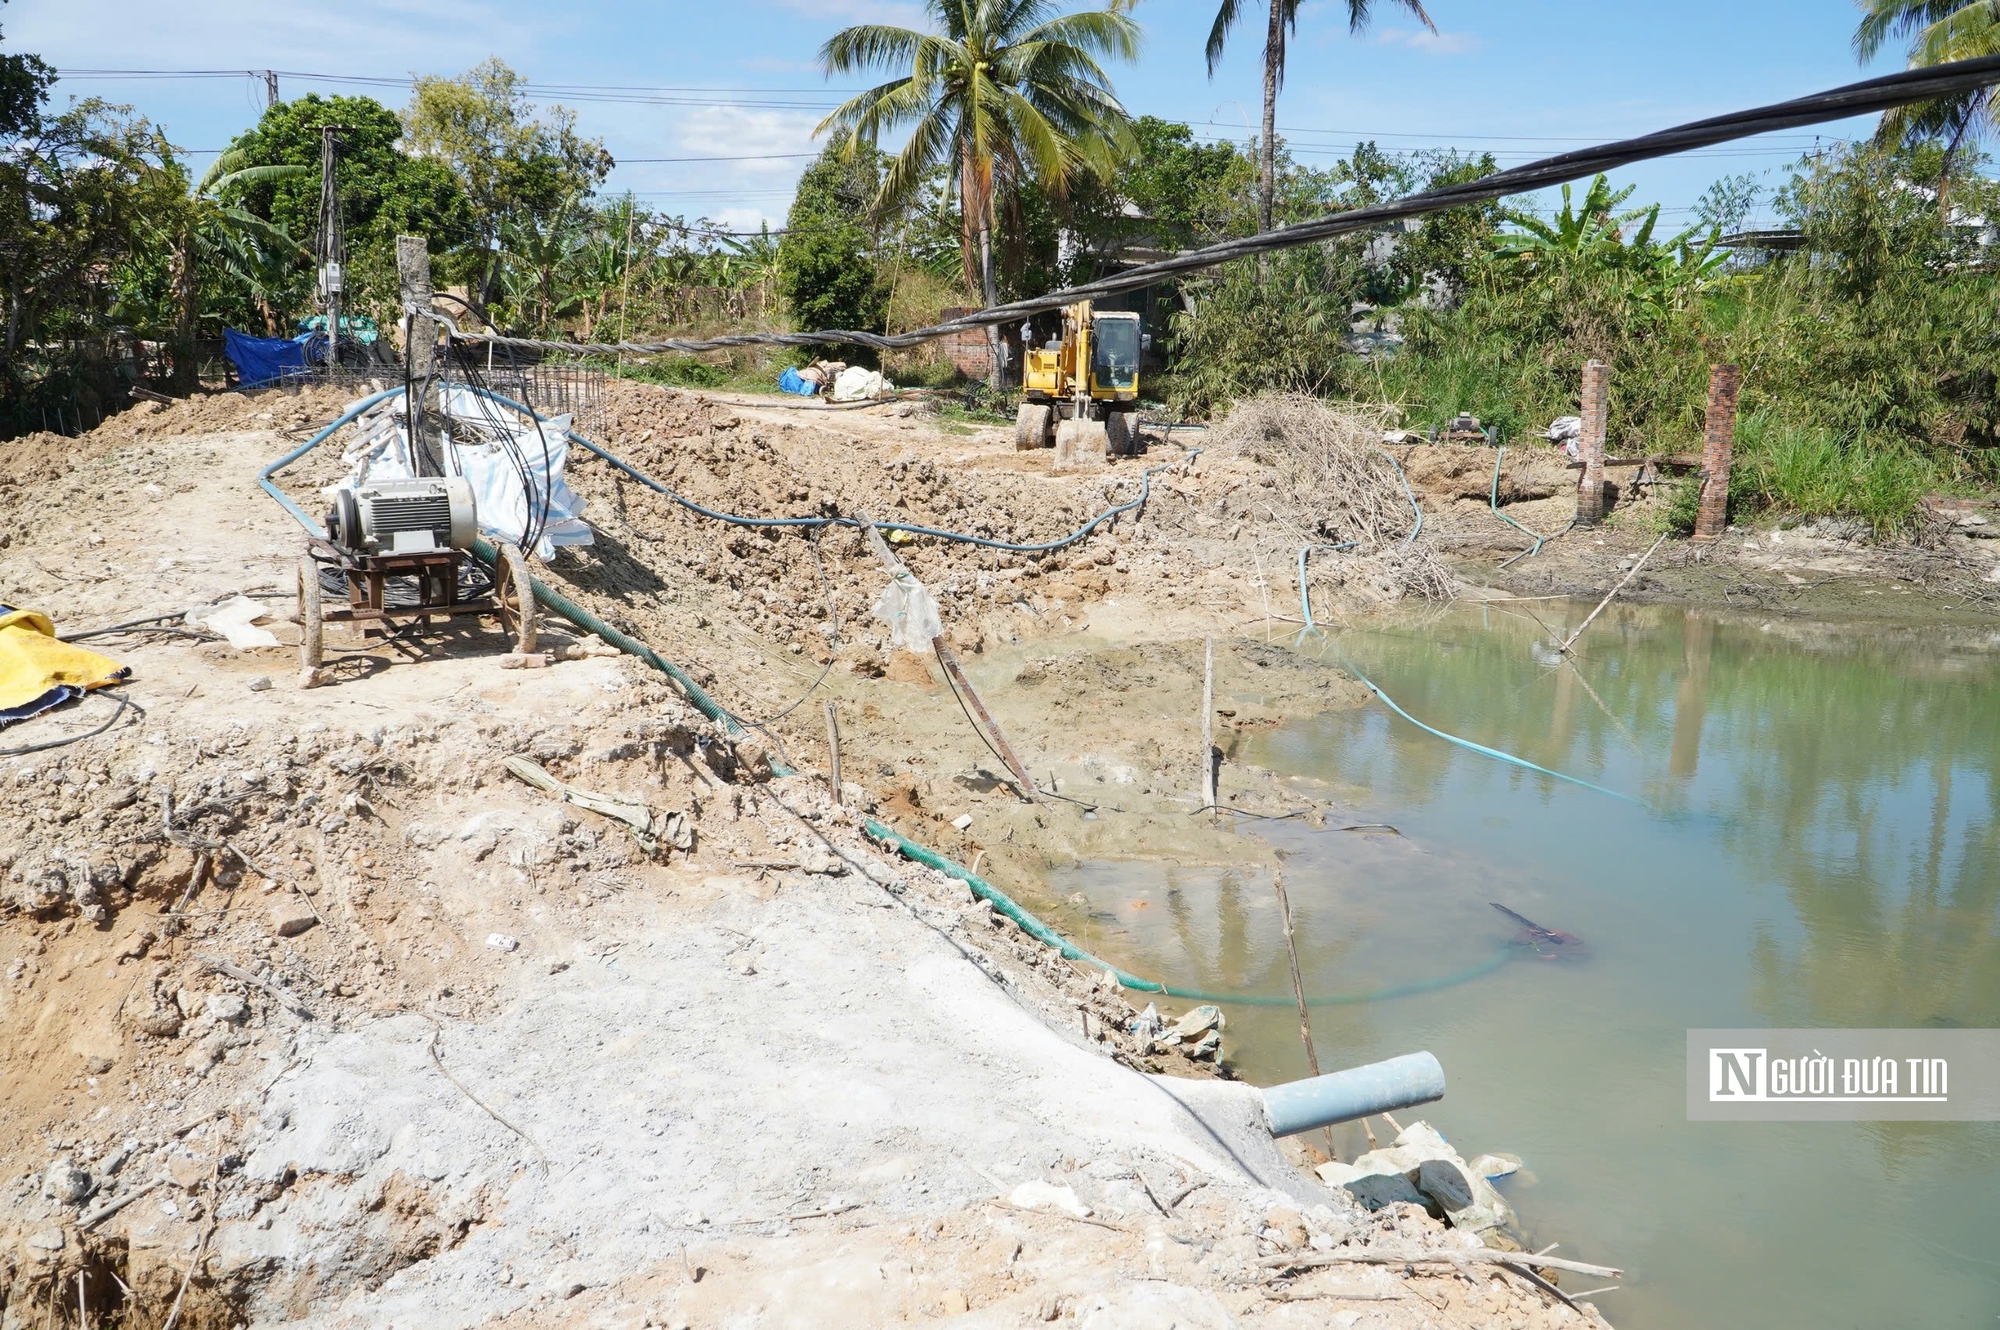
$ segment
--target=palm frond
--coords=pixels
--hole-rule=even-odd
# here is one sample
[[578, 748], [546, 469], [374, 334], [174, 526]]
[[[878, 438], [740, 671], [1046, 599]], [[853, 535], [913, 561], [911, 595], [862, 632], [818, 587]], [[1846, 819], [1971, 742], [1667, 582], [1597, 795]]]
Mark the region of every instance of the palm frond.
[[1228, 35], [1239, 17], [1239, 0], [1221, 0], [1205, 46], [1205, 54], [1208, 72], [1211, 79], [1223, 56]]
[[[1350, 31], [1356, 34], [1364, 32], [1372, 19], [1372, 0], [1348, 0]], [[1420, 0], [1394, 0], [1410, 12], [1433, 34], [1439, 30], [1424, 8]]]
[[913, 60], [919, 47], [926, 41], [927, 35], [907, 28], [883, 24], [863, 24], [840, 30], [825, 42], [819, 54], [820, 65], [827, 75], [848, 74]]

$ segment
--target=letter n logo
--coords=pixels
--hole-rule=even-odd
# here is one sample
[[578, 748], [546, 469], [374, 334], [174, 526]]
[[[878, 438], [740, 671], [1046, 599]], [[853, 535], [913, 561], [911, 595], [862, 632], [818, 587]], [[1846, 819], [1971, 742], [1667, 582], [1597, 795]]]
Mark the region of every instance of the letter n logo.
[[1709, 1049], [1709, 1101], [1761, 1100], [1765, 1098], [1765, 1078], [1767, 1055], [1766, 1049]]

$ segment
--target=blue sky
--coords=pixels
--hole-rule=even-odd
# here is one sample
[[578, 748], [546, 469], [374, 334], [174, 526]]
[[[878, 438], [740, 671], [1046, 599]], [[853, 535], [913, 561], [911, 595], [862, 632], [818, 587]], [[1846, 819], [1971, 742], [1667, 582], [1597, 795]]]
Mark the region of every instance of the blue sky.
[[[65, 70], [277, 70], [406, 80], [412, 73], [456, 73], [496, 53], [537, 84], [662, 89], [649, 103], [564, 98], [622, 162], [609, 183], [670, 211], [742, 225], [782, 218], [802, 160], [640, 163], [632, 158], [811, 153], [813, 127], [838, 95], [817, 73], [816, 48], [837, 27], [860, 20], [922, 25], [921, 6], [901, 0], [653, 0], [366, 0], [274, 5], [265, 0], [15, 0], [0, 10], [8, 50], [33, 51]], [[1849, 45], [1857, 10], [1842, 0], [1684, 0], [1678, 5], [1586, 3], [1582, 0], [1426, 0], [1441, 34], [1425, 33], [1402, 6], [1379, 0], [1372, 30], [1352, 38], [1335, 3], [1304, 4], [1278, 120], [1304, 161], [1329, 162], [1366, 136], [1388, 149], [1443, 144], [1494, 150], [1503, 164], [1819, 89], [1900, 67], [1894, 58], [1859, 68]], [[1214, 4], [1143, 0], [1135, 11], [1147, 34], [1141, 61], [1112, 71], [1129, 110], [1191, 122], [1201, 132], [1242, 140], [1259, 119], [1259, 30], [1253, 16], [1212, 80], [1201, 55]], [[98, 95], [137, 106], [187, 149], [218, 149], [259, 114], [265, 95], [261, 77], [143, 80], [70, 77], [56, 95]], [[1676, 222], [1717, 176], [1781, 170], [1815, 139], [1805, 130], [1625, 170], [1616, 179], [1640, 186], [1634, 202], [1661, 201]], [[400, 107], [406, 89], [342, 87], [286, 76], [280, 92], [363, 91]], [[1826, 137], [1857, 136], [1872, 126], [1852, 121], [1824, 129]]]

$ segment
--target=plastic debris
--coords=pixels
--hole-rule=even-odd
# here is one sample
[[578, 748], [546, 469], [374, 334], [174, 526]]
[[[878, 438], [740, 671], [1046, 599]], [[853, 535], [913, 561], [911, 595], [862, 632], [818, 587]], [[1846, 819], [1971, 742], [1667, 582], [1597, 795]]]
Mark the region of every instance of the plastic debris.
[[267, 606], [239, 594], [214, 606], [189, 611], [185, 621], [192, 627], [204, 627], [220, 634], [237, 650], [280, 646], [278, 638], [265, 628], [255, 626], [258, 621], [269, 617]]
[[927, 588], [906, 569], [900, 568], [872, 607], [875, 617], [889, 626], [891, 646], [919, 654], [930, 652], [932, 640], [942, 634], [942, 622], [937, 605]]

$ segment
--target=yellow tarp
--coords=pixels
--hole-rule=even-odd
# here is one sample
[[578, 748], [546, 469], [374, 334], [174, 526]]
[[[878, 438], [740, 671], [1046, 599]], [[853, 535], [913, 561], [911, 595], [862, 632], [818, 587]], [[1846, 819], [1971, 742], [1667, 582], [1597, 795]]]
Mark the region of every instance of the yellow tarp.
[[57, 639], [52, 621], [43, 613], [0, 606], [0, 726], [30, 716], [90, 690], [123, 681], [131, 670], [105, 657]]

